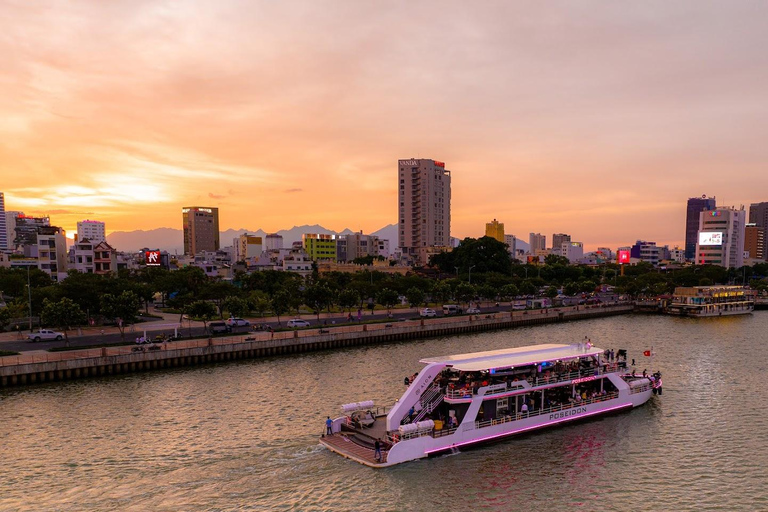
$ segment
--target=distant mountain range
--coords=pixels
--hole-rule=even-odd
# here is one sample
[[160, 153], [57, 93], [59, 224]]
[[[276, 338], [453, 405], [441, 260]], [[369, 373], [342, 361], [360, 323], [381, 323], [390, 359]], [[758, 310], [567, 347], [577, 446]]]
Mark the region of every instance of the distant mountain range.
[[[145, 248], [165, 250], [172, 254], [183, 254], [183, 233], [182, 229], [166, 228], [159, 228], [151, 230], [121, 231], [113, 232], [107, 236], [108, 243], [119, 251], [133, 252]], [[333, 231], [318, 225], [294, 226], [290, 229], [277, 231], [283, 238], [283, 247], [290, 247], [294, 241], [300, 241], [303, 234], [308, 233], [343, 235], [354, 233], [355, 232], [347, 228], [340, 232]], [[220, 243], [222, 247], [231, 246], [234, 239], [245, 233], [264, 237], [267, 233], [263, 230], [229, 229], [220, 233]], [[390, 224], [372, 233], [382, 239], [390, 240], [392, 248], [397, 242], [397, 228], [396, 224]]]
[[[183, 230], [171, 228], [158, 228], [151, 230], [121, 231], [113, 232], [107, 236], [107, 240], [110, 245], [120, 251], [133, 252], [144, 248], [165, 250], [172, 254], [183, 254]], [[347, 228], [340, 232], [333, 231], [318, 225], [301, 225], [290, 229], [277, 231], [277, 233], [283, 236], [283, 247], [289, 247], [296, 241], [300, 241], [303, 234], [308, 233], [343, 235], [354, 233], [354, 231]], [[245, 233], [265, 237], [267, 233], [263, 230], [229, 229], [220, 233], [220, 243], [222, 247], [231, 246], [236, 238]], [[375, 235], [384, 240], [389, 240], [391, 250], [397, 246], [397, 224], [389, 224], [369, 234]], [[518, 239], [517, 248], [528, 250], [528, 244]], [[460, 240], [452, 237], [452, 246], [456, 246]]]

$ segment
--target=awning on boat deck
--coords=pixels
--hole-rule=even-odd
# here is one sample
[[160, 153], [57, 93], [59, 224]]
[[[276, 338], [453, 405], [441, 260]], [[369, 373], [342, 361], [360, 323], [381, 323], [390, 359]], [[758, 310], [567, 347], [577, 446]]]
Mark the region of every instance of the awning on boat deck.
[[419, 361], [424, 364], [439, 363], [447, 364], [457, 370], [464, 371], [475, 371], [524, 366], [546, 362], [584, 357], [602, 354], [605, 350], [595, 347], [587, 348], [586, 344], [543, 344], [537, 345], [489, 351], [428, 358]]

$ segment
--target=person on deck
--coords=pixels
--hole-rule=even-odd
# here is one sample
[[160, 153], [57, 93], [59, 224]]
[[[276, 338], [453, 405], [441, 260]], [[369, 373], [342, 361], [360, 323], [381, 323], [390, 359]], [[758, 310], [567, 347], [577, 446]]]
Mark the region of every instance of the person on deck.
[[328, 416], [325, 422], [326, 424], [326, 434], [330, 436], [331, 435], [333, 435], [332, 428], [333, 422], [330, 418], [329, 416]]
[[375, 460], [380, 463], [382, 456], [380, 439], [377, 438], [374, 444], [375, 454]]

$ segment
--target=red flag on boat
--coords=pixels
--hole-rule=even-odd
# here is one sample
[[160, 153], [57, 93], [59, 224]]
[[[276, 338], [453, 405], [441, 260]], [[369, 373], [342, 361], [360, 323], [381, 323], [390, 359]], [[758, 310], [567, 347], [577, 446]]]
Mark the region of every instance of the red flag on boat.
[[649, 357], [651, 356], [651, 351], [649, 350], [647, 350], [643, 352], [643, 355]]

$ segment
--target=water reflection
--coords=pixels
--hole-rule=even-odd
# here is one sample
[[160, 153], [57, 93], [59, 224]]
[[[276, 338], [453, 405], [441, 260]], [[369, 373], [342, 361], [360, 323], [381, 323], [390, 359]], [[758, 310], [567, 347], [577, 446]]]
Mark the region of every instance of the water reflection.
[[[554, 510], [587, 506], [598, 510], [650, 505], [659, 510], [768, 509], [761, 487], [768, 477], [768, 409], [762, 376], [768, 360], [761, 346], [768, 323], [768, 314], [761, 312], [746, 317], [696, 320], [649, 316], [620, 317], [277, 358], [0, 391], [0, 430], [4, 468], [0, 510], [190, 510], [235, 509], [358, 510], [369, 507], [384, 510], [514, 510], [527, 507]], [[403, 391], [402, 378], [419, 369], [419, 358], [540, 343], [578, 341], [587, 335], [601, 348], [626, 348], [643, 365], [651, 362], [640, 354], [654, 345], [665, 382], [664, 396], [634, 411], [533, 433], [484, 447], [376, 471], [331, 454], [316, 443], [326, 415], [337, 413], [340, 404], [369, 398], [384, 406], [396, 400]]]

